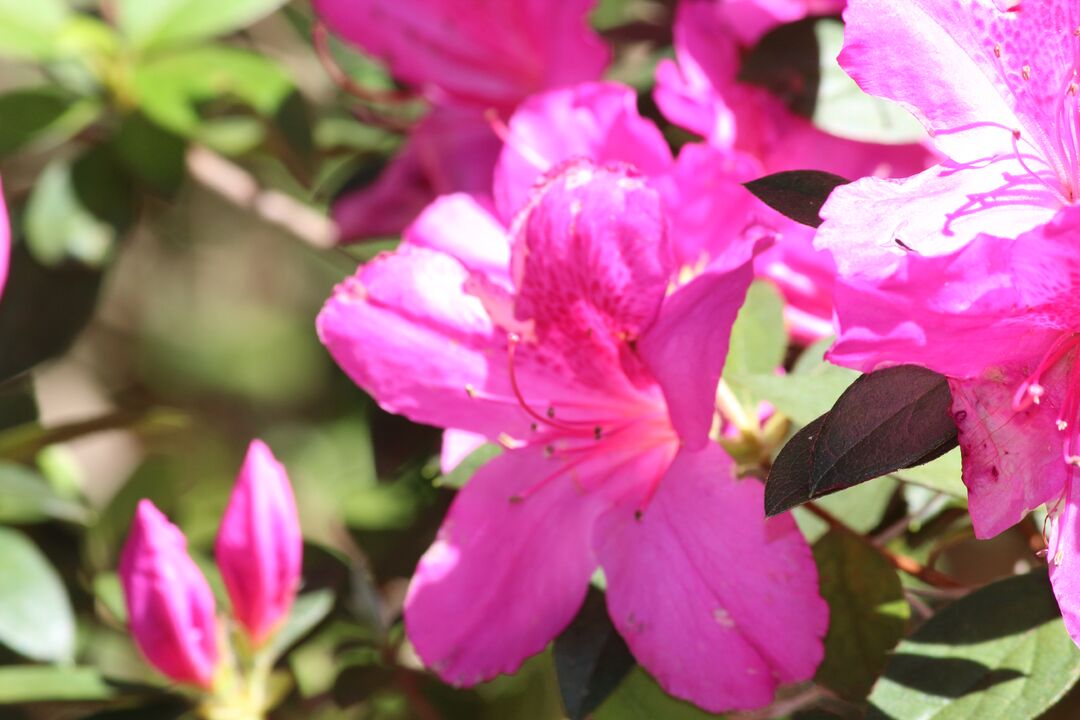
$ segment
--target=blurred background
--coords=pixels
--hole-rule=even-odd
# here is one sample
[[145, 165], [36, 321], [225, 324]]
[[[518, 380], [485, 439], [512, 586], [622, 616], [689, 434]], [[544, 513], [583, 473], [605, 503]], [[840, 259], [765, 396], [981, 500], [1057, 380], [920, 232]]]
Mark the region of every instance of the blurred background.
[[[264, 438], [291, 473], [306, 539], [304, 612], [278, 679], [283, 701], [273, 718], [537, 719], [564, 717], [550, 652], [529, 661], [520, 673], [471, 690], [450, 689], [424, 672], [403, 637], [400, 612], [408, 577], [433, 536], [460, 478], [439, 475], [440, 433], [382, 412], [336, 368], [314, 334], [314, 317], [335, 284], [396, 238], [340, 247], [326, 210], [337, 194], [372, 182], [403, 142], [402, 128], [424, 112], [423, 103], [367, 104], [342, 91], [312, 48], [312, 12], [307, 2], [290, 2], [248, 28], [213, 19], [203, 27], [178, 29], [165, 58], [146, 62], [118, 48], [110, 2], [0, 0], [0, 168], [14, 229], [13, 266], [0, 309], [0, 719], [192, 717], [191, 704], [143, 663], [127, 634], [115, 564], [138, 498], [149, 497], [187, 534], [193, 552], [220, 591], [209, 556], [213, 537], [249, 439]], [[918, 506], [948, 545], [932, 550], [908, 524], [892, 538], [913, 556], [941, 555], [937, 567], [973, 582], [1010, 573], [1031, 558], [1031, 525], [976, 547], [962, 507], [947, 494], [899, 490], [895, 482], [834, 505], [866, 530], [889, 528]], [[833, 63], [842, 30], [834, 18], [805, 22], [762, 41], [774, 63], [750, 62], [749, 73], [797, 110], [834, 130], [861, 117], [858, 105], [843, 104], [852, 87]], [[657, 60], [671, 56], [673, 1], [602, 0], [591, 20], [617, 50], [610, 76], [640, 90], [642, 114], [663, 121], [648, 95]], [[710, 716], [664, 696], [647, 676], [635, 669], [595, 716], [607, 720], [688, 720]], [[397, 87], [378, 62], [329, 39], [331, 61], [363, 88], [389, 92]], [[744, 717], [851, 717], [854, 706], [837, 701], [823, 709], [792, 712], [780, 707]], [[228, 15], [229, 0], [192, 3], [196, 17]], [[814, 110], [819, 91], [833, 94], [826, 115]], [[665, 133], [676, 147], [689, 137], [665, 122]]]

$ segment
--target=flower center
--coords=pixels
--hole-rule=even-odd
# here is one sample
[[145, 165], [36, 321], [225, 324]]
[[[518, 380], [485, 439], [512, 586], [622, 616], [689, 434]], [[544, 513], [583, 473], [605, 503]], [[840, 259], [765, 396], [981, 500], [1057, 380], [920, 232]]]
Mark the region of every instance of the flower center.
[[[1063, 458], [1067, 464], [1080, 467], [1080, 362], [1075, 357], [1067, 370], [1066, 389], [1056, 422], [1057, 430], [1065, 434], [1063, 445]], [[1012, 405], [1015, 411], [1022, 411], [1034, 405], [1040, 405], [1046, 391], [1042, 377], [1047, 373], [1071, 352], [1080, 346], [1080, 333], [1069, 332], [1058, 337], [1044, 356], [1032, 374], [1028, 376], [1018, 388], [1014, 396]]]
[[[668, 420], [665, 406], [651, 398], [636, 398], [625, 406], [605, 408], [586, 402], [580, 404], [566, 402], [559, 404], [576, 415], [572, 418], [564, 417], [551, 403], [540, 413], [526, 398], [519, 381], [516, 366], [519, 346], [523, 340], [515, 333], [509, 333], [507, 350], [510, 382], [516, 399], [522, 410], [533, 419], [528, 439], [516, 439], [505, 436], [501, 438], [503, 444], [513, 449], [541, 445], [546, 455], [558, 464], [554, 471], [512, 498], [511, 502], [522, 502], [557, 479], [573, 476], [582, 490], [587, 492], [597, 488], [584, 483], [583, 479], [595, 474], [606, 478], [612, 470], [631, 463], [643, 454], [667, 445], [677, 448], [677, 438]], [[639, 491], [644, 490], [636, 512], [639, 516], [650, 502], [663, 475], [662, 471], [650, 477], [637, 478], [630, 484]], [[600, 462], [608, 473], [576, 472], [589, 462]]]

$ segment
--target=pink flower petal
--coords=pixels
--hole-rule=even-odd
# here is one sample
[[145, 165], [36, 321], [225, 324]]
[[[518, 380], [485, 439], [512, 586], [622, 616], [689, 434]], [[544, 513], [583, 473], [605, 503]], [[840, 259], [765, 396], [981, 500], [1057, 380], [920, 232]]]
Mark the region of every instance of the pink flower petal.
[[954, 163], [945, 163], [903, 180], [866, 179], [835, 189], [820, 213], [825, 223], [819, 228], [815, 246], [833, 252], [841, 273], [883, 276], [894, 271], [902, 258], [912, 252], [926, 256], [944, 255], [963, 247], [981, 232], [1001, 237], [1013, 237], [1049, 221], [1060, 208], [1060, 204], [1046, 187], [1027, 174], [1014, 158], [1004, 158], [989, 163], [961, 166]]
[[527, 203], [533, 186], [544, 172], [567, 160], [586, 157], [598, 164], [619, 161], [631, 164], [643, 174], [651, 176], [667, 170], [673, 162], [671, 152], [661, 132], [652, 121], [642, 118], [638, 112], [636, 94], [631, 88], [613, 83], [586, 83], [565, 89], [546, 92], [526, 100], [514, 114], [508, 125], [509, 143], [504, 147], [495, 170], [495, 198], [501, 216], [508, 220]]
[[438, 250], [455, 258], [470, 271], [509, 282], [508, 271], [510, 255], [510, 244], [507, 230], [493, 213], [490, 201], [480, 197], [458, 193], [440, 197], [427, 207], [404, 233], [403, 240], [413, 246]]
[[404, 415], [417, 422], [444, 427], [456, 427], [494, 437], [504, 431], [522, 436], [529, 424], [515, 399], [506, 376], [507, 360], [504, 334], [493, 325], [480, 300], [466, 292], [470, 274], [456, 259], [436, 251], [404, 245], [397, 253], [384, 255], [359, 269], [356, 275], [339, 284], [317, 319], [319, 337], [341, 367], [388, 411]]
[[991, 537], [1016, 524], [1031, 510], [1062, 494], [1071, 467], [1064, 462], [1062, 447], [1063, 435], [1054, 425], [1061, 403], [1064, 368], [1058, 368], [1046, 382], [1047, 391], [1040, 403], [1018, 412], [1013, 409], [1012, 402], [1018, 387], [1035, 368], [1021, 365], [990, 368], [981, 380], [950, 380], [953, 402], [952, 411], [958, 427], [963, 461], [963, 479], [968, 489], [970, 514], [977, 538]]
[[598, 167], [584, 160], [568, 164], [551, 177], [521, 218], [513, 252], [513, 274], [518, 291], [514, 313], [519, 321], [534, 321], [538, 346], [561, 355], [575, 376], [598, 389], [624, 385], [625, 377], [613, 372], [627, 356], [623, 349], [639, 337], [656, 316], [665, 295], [674, 265], [660, 196], [636, 172], [625, 166]]
[[761, 707], [771, 702], [778, 684], [810, 679], [821, 660], [829, 610], [818, 594], [817, 574], [811, 551], [789, 515], [766, 520], [763, 515], [763, 487], [757, 480], [735, 480], [733, 463], [719, 447], [711, 445], [699, 452], [681, 451], [639, 521], [632, 506], [620, 506], [604, 515], [598, 523], [594, 542], [608, 582], [607, 601], [613, 622], [637, 658], [667, 692], [714, 712]]
[[[513, 673], [525, 659], [539, 652], [571, 621], [583, 601], [596, 561], [589, 546], [594, 521], [605, 502], [599, 494], [585, 494], [570, 473], [550, 479], [564, 461], [547, 456], [540, 447], [505, 453], [480, 469], [455, 499], [436, 540], [419, 563], [405, 602], [406, 631], [423, 661], [444, 680], [459, 685], [471, 685], [501, 673]], [[529, 497], [515, 502], [517, 496], [527, 493]]]
[[1057, 126], [1056, 101], [1062, 99], [1075, 65], [1075, 28], [1080, 26], [1080, 14], [1072, 0], [1053, 0], [1025, 3], [1022, 12], [1003, 12], [990, 0], [913, 0], [899, 3], [888, 0], [853, 0], [845, 13], [845, 46], [839, 61], [866, 92], [897, 101], [916, 115], [934, 136], [937, 146], [953, 159], [966, 161], [1002, 153], [1012, 155], [1011, 133], [1020, 130], [1025, 142], [1044, 150], [1054, 144], [1047, 131]]
[[714, 270], [705, 273], [678, 290], [666, 300], [658, 318], [637, 343], [638, 354], [664, 391], [672, 424], [687, 448], [699, 449], [706, 444], [715, 409], [715, 394], [727, 354], [732, 325], [752, 279], [752, 265], [747, 263], [733, 270]]
[[609, 60], [609, 51], [588, 25], [586, 17], [596, 0], [521, 0], [517, 2], [478, 3], [474, 0], [314, 0], [316, 11], [335, 32], [385, 62], [394, 76], [408, 83], [431, 88], [430, 94], [481, 108], [509, 109], [531, 92], [598, 78]]
[[487, 437], [471, 432], [450, 428], [443, 433], [443, 439], [440, 457], [440, 470], [445, 474], [452, 472], [461, 462], [487, 442]]
[[1076, 564], [1080, 558], [1080, 509], [1078, 505], [1080, 489], [1074, 476], [1068, 480], [1069, 487], [1063, 498], [1050, 509], [1050, 519], [1047, 524], [1048, 536], [1047, 558], [1051, 583], [1062, 614], [1066, 629], [1075, 642], [1080, 643], [1080, 567]]
[[500, 144], [481, 112], [469, 109], [436, 107], [412, 130], [404, 146], [372, 183], [358, 190], [345, 192], [333, 205], [333, 216], [343, 241], [356, 241], [399, 234], [437, 195], [456, 192], [490, 194], [493, 168]]

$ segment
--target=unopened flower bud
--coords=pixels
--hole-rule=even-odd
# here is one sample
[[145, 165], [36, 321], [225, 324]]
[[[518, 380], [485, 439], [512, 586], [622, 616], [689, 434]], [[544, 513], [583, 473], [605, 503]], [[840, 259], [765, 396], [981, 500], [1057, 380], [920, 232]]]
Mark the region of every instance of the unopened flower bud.
[[121, 557], [119, 573], [127, 606], [130, 630], [138, 647], [149, 662], [168, 677], [178, 682], [209, 688], [219, 661], [218, 635], [214, 596], [206, 579], [188, 553], [186, 538], [149, 500], [142, 500], [138, 505], [133, 525]]
[[262, 645], [288, 615], [299, 587], [302, 558], [302, 538], [294, 497], [286, 471], [262, 441], [256, 440], [251, 443], [220, 527], [215, 549], [217, 562], [231, 601], [234, 615], [255, 646]]

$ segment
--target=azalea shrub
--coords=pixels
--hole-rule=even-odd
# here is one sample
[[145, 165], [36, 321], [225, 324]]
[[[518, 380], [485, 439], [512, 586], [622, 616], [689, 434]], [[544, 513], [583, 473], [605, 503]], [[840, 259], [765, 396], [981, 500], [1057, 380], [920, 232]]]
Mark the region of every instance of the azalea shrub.
[[1080, 389], [1080, 6], [1061, 0], [500, 0], [0, 0], [0, 716], [23, 719], [461, 719], [1070, 718], [1080, 709]]

